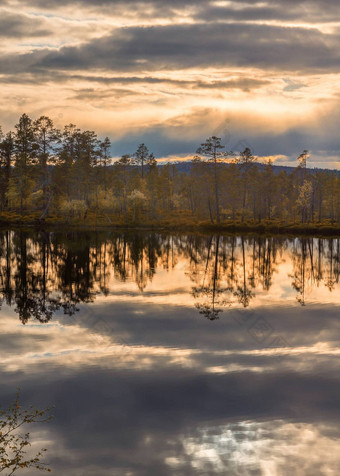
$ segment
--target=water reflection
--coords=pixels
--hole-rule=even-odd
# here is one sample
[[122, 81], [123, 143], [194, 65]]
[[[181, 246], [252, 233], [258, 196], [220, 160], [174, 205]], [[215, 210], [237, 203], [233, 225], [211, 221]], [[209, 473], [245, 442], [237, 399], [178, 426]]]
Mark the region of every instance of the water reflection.
[[253, 237], [180, 235], [163, 235], [152, 233], [37, 233], [5, 231], [0, 233], [0, 266], [1, 300], [10, 306], [14, 306], [22, 323], [26, 323], [32, 318], [44, 323], [49, 322], [55, 312], [62, 309], [64, 313], [71, 316], [77, 312], [79, 303], [92, 303], [99, 295], [108, 296], [114, 292], [117, 283], [134, 282], [139, 293], [143, 293], [160, 270], [167, 271], [177, 269], [192, 282], [189, 294], [193, 297], [192, 303], [202, 315], [211, 320], [218, 319], [222, 312], [238, 305], [245, 308], [255, 305], [259, 293], [270, 293], [276, 275], [282, 271], [286, 274], [280, 277], [296, 295], [297, 302], [304, 306], [316, 288], [324, 287], [330, 294], [339, 288], [340, 262], [340, 239], [333, 239]]
[[48, 429], [37, 429], [31, 438], [49, 449], [49, 461], [55, 474], [82, 476], [209, 475], [217, 474], [274, 476], [340, 474], [339, 379], [340, 337], [339, 312], [339, 240], [260, 237], [165, 235], [150, 233], [45, 233], [5, 231], [1, 233], [0, 277], [2, 307], [0, 318], [0, 404], [11, 400], [16, 387], [21, 387], [23, 401], [38, 407], [55, 404], [55, 418]]

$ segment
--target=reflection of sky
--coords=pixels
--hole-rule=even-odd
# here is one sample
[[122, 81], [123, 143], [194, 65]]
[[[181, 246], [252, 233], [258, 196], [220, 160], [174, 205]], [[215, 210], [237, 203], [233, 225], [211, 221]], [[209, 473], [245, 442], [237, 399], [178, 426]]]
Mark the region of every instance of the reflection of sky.
[[45, 438], [49, 451], [49, 459], [58, 474], [82, 475], [141, 474], [174, 474], [251, 474], [268, 475], [295, 474], [336, 474], [340, 464], [337, 455], [339, 432], [335, 424], [340, 415], [337, 396], [339, 392], [338, 366], [340, 339], [338, 308], [331, 306], [257, 308], [254, 318], [264, 318], [289, 347], [272, 349], [258, 342], [239, 318], [248, 312], [225, 314], [219, 321], [211, 322], [199, 317], [195, 308], [145, 303], [110, 302], [81, 309], [75, 318], [56, 316], [51, 324], [22, 326], [10, 310], [4, 309], [1, 321], [1, 392], [3, 401], [8, 400], [18, 384], [22, 388], [23, 400], [41, 406], [56, 404], [55, 420], [43, 429], [45, 433], [36, 437]]
[[[212, 473], [249, 475], [260, 474], [273, 476], [280, 475], [333, 474], [328, 471], [340, 470], [337, 453], [339, 446], [339, 438], [334, 438], [332, 427], [316, 426], [304, 423], [287, 423], [281, 420], [275, 420], [270, 422], [243, 422], [239, 424], [231, 424], [221, 427], [208, 427], [193, 437], [186, 438], [183, 445], [186, 453], [191, 458], [191, 466], [198, 471], [207, 474]], [[168, 464], [176, 470], [180, 469], [184, 461], [179, 458], [168, 459]]]
[[340, 409], [338, 399], [340, 388], [338, 367], [340, 349], [339, 291], [330, 292], [323, 285], [310, 287], [306, 306], [300, 306], [295, 299], [296, 292], [291, 287], [292, 264], [287, 251], [278, 265], [270, 291], [263, 291], [260, 285], [249, 308], [243, 310], [238, 306], [226, 307], [219, 320], [210, 322], [198, 314], [191, 292], [192, 285], [185, 262], [180, 260], [172, 271], [158, 270], [141, 294], [133, 280], [121, 284], [115, 277], [111, 282], [109, 296], [98, 295], [92, 304], [80, 304], [78, 313], [70, 317], [58, 312], [50, 322], [43, 325], [33, 320], [23, 327], [13, 309], [3, 305], [0, 317], [0, 393], [3, 404], [11, 399], [18, 385], [22, 390], [22, 400], [40, 407], [56, 405], [54, 422], [32, 431], [32, 438], [49, 449], [48, 458], [55, 473], [73, 476], [122, 475], [173, 475], [216, 474], [276, 476], [296, 474], [313, 476], [339, 474], [339, 425]]
[[[196, 301], [193, 295], [193, 287], [208, 284], [209, 279], [204, 276], [205, 264], [202, 259], [197, 273], [193, 272], [188, 256], [182, 254], [180, 247], [177, 248], [175, 241], [173, 263], [170, 263], [169, 268], [163, 266], [163, 257], [158, 257], [155, 275], [150, 278], [144, 269], [143, 279], [139, 280], [143, 282], [143, 294], [136, 284], [137, 276], [141, 271], [140, 267], [135, 271], [135, 275], [130, 275], [126, 281], [121, 281], [116, 273], [110, 273], [105, 283], [110, 292], [105, 297], [100, 291], [99, 282], [95, 282], [96, 302], [123, 302], [127, 300], [142, 303], [148, 303], [156, 305], [174, 304], [191, 307], [195, 305]], [[294, 261], [292, 240], [286, 242], [286, 246], [277, 253], [276, 260], [270, 259], [273, 272], [271, 273], [269, 290], [264, 287], [264, 279], [257, 268], [254, 288], [251, 286], [252, 264], [252, 243], [250, 238], [245, 242], [246, 258], [246, 278], [247, 286], [254, 294], [251, 300], [251, 307], [260, 307], [269, 304], [285, 302], [295, 306], [299, 292], [293, 287], [294, 273], [301, 273], [300, 263]], [[319, 303], [340, 304], [339, 278], [333, 277], [334, 283], [332, 290], [327, 286], [330, 267], [328, 260], [330, 253], [325, 239], [322, 244], [322, 265], [323, 275], [319, 282], [316, 278], [317, 255], [318, 250], [316, 238], [313, 242], [313, 264], [310, 260], [310, 256], [306, 254], [304, 295], [306, 304]], [[238, 238], [234, 254], [235, 264], [235, 283], [242, 284], [243, 265], [242, 260], [241, 242]], [[221, 288], [229, 286], [226, 280], [226, 273], [219, 267], [221, 278], [218, 282]], [[228, 303], [234, 307], [239, 305], [235, 296], [227, 292], [226, 294]], [[212, 271], [214, 260], [214, 256], [210, 257], [208, 276]], [[294, 242], [297, 252], [302, 253], [298, 243]], [[219, 254], [220, 259], [223, 249], [223, 244], [220, 243]], [[337, 255], [333, 255], [334, 263]], [[256, 260], [256, 266], [259, 258], [257, 255]], [[145, 261], [142, 265], [147, 268]], [[332, 246], [336, 248], [336, 242]]]
[[[125, 302], [126, 300], [154, 304], [177, 304], [191, 307], [195, 304], [195, 300], [192, 294], [193, 283], [186, 270], [187, 261], [177, 263], [179, 264], [170, 272], [166, 270], [159, 269], [151, 281], [147, 282], [142, 295], [133, 280], [122, 282], [117, 279], [113, 279], [109, 284], [111, 290], [108, 296], [98, 295], [95, 301], [106, 302]], [[264, 290], [259, 283], [255, 290], [255, 299], [252, 299], [251, 306], [261, 306], [275, 302], [279, 303], [288, 301], [295, 306], [297, 293], [292, 286], [292, 279], [288, 277], [292, 274], [292, 264], [289, 258], [289, 252], [285, 252], [287, 262], [281, 262], [273, 276], [271, 287], [269, 290]], [[310, 303], [321, 303], [325, 302], [329, 303], [340, 304], [340, 293], [336, 291], [331, 293], [323, 281], [317, 286], [309, 281], [307, 281], [306, 292], [306, 301]], [[237, 304], [236, 299], [231, 296], [233, 307]]]

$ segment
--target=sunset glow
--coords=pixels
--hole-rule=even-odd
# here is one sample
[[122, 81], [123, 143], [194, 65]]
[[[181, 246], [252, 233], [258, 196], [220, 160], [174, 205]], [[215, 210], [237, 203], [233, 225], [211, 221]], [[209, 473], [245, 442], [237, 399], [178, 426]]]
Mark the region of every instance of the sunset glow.
[[336, 2], [309, 0], [297, 3], [289, 0], [269, 2], [158, 1], [139, 1], [117, 2], [112, 0], [47, 1], [4, 0], [0, 7], [0, 33], [2, 40], [0, 48], [1, 113], [3, 129], [10, 130], [24, 111], [35, 118], [43, 114], [51, 116], [59, 127], [72, 122], [85, 129], [94, 129], [102, 136], [108, 135], [113, 141], [112, 155], [116, 157], [132, 151], [140, 142], [145, 141], [158, 158], [180, 159], [194, 153], [198, 144], [212, 133], [221, 136], [228, 149], [236, 149], [240, 143], [249, 143], [259, 158], [273, 156], [279, 164], [295, 164], [296, 158], [305, 148], [311, 151], [310, 167], [340, 168], [340, 143], [337, 130], [339, 93], [339, 36], [340, 8]]

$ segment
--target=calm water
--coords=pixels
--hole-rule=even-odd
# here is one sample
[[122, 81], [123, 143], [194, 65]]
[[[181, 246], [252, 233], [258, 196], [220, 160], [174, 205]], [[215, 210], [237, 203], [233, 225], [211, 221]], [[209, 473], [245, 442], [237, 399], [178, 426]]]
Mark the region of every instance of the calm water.
[[230, 236], [169, 235], [121, 233], [24, 233], [0, 232], [0, 320], [1, 358], [0, 400], [4, 404], [13, 399], [17, 387], [21, 388], [23, 402], [41, 407], [55, 405], [55, 419], [50, 423], [33, 429], [32, 436], [38, 447], [46, 446], [53, 473], [60, 476], [154, 475], [340, 475], [340, 240], [265, 238]]

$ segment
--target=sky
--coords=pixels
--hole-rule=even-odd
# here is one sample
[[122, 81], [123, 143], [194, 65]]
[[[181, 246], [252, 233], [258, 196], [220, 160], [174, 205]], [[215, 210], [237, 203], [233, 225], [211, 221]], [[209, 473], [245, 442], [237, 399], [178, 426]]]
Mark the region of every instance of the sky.
[[263, 161], [270, 157], [279, 165], [296, 165], [296, 159], [305, 148], [310, 151], [309, 167], [340, 168], [339, 104], [340, 100], [339, 72], [340, 68], [340, 4], [335, 0], [275, 0], [269, 1], [153, 0], [147, 1], [123, 0], [0, 0], [0, 123], [5, 131], [13, 127], [23, 112], [34, 118], [44, 115], [50, 116], [59, 128], [72, 122], [82, 129], [95, 130], [100, 137], [109, 136], [113, 143], [112, 155], [117, 157], [125, 153], [133, 153], [142, 141], [158, 158], [179, 160], [192, 157], [200, 143], [212, 135], [220, 136], [227, 150], [240, 151], [247, 147]]

